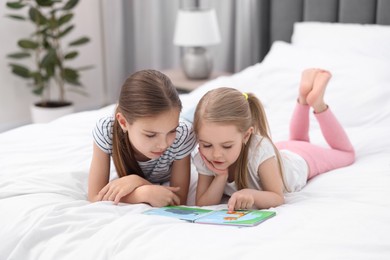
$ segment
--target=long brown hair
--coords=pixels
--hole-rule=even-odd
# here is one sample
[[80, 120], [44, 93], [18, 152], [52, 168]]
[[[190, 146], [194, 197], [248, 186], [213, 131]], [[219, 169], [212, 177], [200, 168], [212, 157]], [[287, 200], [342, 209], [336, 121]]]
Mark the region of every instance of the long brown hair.
[[[221, 87], [207, 92], [200, 100], [195, 111], [194, 120], [193, 124], [195, 133], [197, 135], [202, 122], [211, 122], [232, 125], [236, 126], [240, 133], [245, 133], [250, 127], [254, 127], [254, 131], [253, 133], [269, 139], [274, 148], [278, 163], [280, 173], [282, 173], [283, 168], [281, 164], [280, 155], [277, 149], [272, 141], [269, 126], [264, 108], [259, 99], [253, 93], [246, 93], [244, 94], [236, 89], [232, 88]], [[248, 171], [247, 166], [249, 145], [243, 143], [240, 154], [237, 160], [237, 166], [234, 173], [236, 186], [238, 190], [243, 189], [248, 187], [248, 182], [247, 177]], [[251, 141], [252, 135], [249, 137], [248, 144]], [[283, 175], [282, 175], [283, 183], [284, 182]]]
[[[115, 114], [122, 113], [128, 123], [132, 125], [138, 118], [154, 116], [173, 108], [182, 109], [182, 105], [180, 99], [176, 90], [168, 77], [162, 73], [155, 70], [141, 70], [129, 76], [122, 86]], [[134, 148], [130, 142], [127, 133], [123, 132], [117, 119], [115, 118], [113, 133], [113, 161], [119, 177], [122, 177], [131, 174], [136, 174], [145, 177], [135, 158]]]

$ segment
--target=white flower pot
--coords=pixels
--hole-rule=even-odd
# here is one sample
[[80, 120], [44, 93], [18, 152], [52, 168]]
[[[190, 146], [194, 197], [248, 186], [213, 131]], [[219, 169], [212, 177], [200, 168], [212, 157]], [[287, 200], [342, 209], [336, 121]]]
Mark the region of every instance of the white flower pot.
[[74, 112], [74, 106], [75, 105], [71, 104], [67, 106], [57, 107], [39, 107], [34, 104], [30, 107], [32, 119], [33, 124], [34, 123], [47, 123], [60, 117], [70, 114]]

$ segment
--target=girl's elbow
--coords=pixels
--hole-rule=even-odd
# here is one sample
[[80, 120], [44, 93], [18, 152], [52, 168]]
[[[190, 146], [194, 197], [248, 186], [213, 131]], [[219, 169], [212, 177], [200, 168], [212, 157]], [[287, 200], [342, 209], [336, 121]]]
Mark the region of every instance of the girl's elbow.
[[180, 197], [180, 205], [188, 205], [187, 200], [188, 200], [187, 196], [182, 196], [184, 197]]
[[274, 207], [280, 206], [284, 204], [285, 204], [285, 199], [283, 194], [279, 194], [276, 198]]
[[88, 194], [87, 200], [92, 203], [99, 201], [100, 201], [99, 196], [98, 194]]
[[196, 198], [195, 203], [195, 205], [200, 207], [203, 206], [208, 206], [211, 205], [207, 203], [203, 200], [199, 198]]
[[92, 197], [90, 197], [88, 196], [87, 200], [91, 203], [93, 203], [97, 201], [98, 200]]
[[203, 206], [201, 202], [197, 197], [195, 200], [195, 206]]
[[277, 207], [282, 205], [285, 204], [285, 199], [283, 194], [276, 194], [271, 198], [269, 198], [268, 202], [264, 203], [259, 202], [258, 206], [256, 207], [259, 209], [263, 209]]

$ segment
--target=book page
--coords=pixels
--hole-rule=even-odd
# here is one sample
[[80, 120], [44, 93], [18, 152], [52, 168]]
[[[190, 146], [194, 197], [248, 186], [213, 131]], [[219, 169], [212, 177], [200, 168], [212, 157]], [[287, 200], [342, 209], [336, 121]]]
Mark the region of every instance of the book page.
[[190, 207], [178, 206], [166, 206], [168, 207], [157, 208], [149, 210], [144, 212], [144, 214], [151, 215], [158, 215], [177, 218], [183, 220], [191, 221], [192, 222], [196, 219], [200, 217], [208, 214], [214, 210]]
[[252, 226], [257, 225], [262, 222], [274, 216], [276, 213], [272, 211], [252, 210], [241, 210], [229, 212], [228, 210], [219, 210], [206, 215], [207, 216], [200, 217], [195, 221], [196, 223], [211, 224], [229, 225], [248, 226]]

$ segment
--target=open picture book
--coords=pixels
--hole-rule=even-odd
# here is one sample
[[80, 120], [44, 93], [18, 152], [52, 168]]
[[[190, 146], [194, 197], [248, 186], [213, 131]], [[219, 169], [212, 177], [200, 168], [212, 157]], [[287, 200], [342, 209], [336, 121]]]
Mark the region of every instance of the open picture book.
[[177, 218], [183, 220], [195, 223], [206, 224], [226, 225], [239, 226], [253, 226], [257, 225], [266, 220], [276, 215], [276, 212], [272, 211], [258, 210], [244, 210], [228, 211], [227, 209], [215, 210], [206, 209], [193, 207], [177, 206], [165, 206], [167, 207], [155, 208], [143, 212], [143, 214], [150, 215], [158, 215]]

